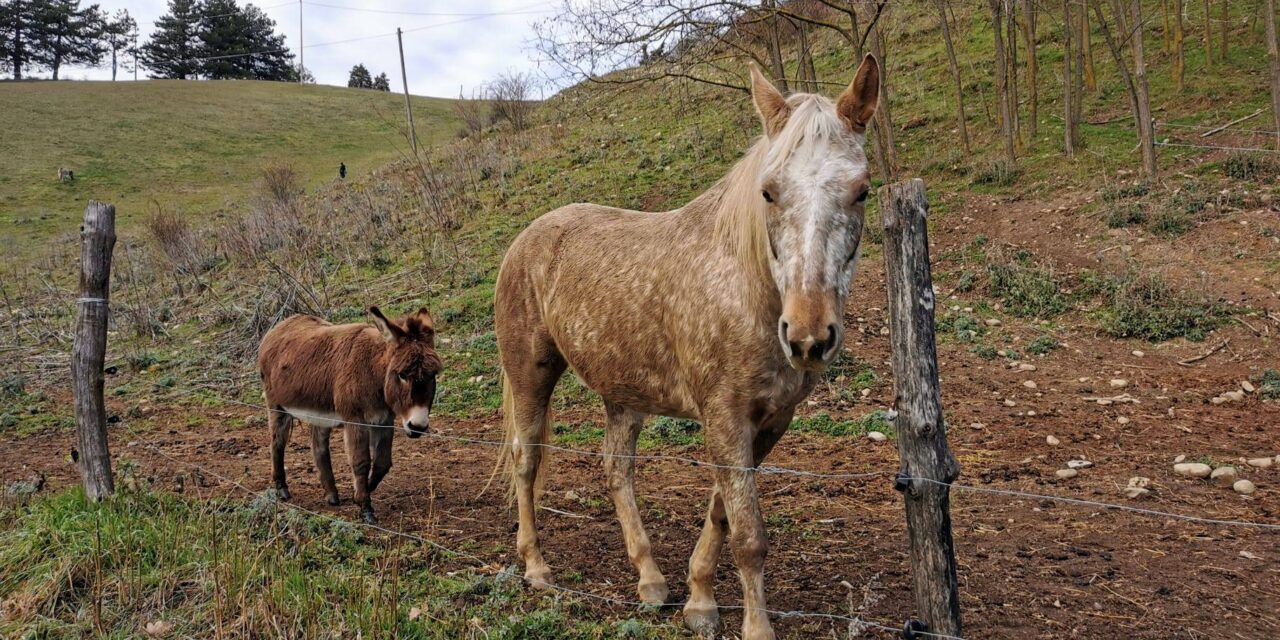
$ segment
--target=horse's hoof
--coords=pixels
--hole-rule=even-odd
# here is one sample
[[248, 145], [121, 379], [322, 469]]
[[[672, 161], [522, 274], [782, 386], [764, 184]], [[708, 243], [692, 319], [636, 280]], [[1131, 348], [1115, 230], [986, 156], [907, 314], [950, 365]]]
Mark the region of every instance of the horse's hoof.
[[291, 499], [291, 494], [287, 487], [281, 486], [276, 488], [276, 492], [278, 499], [283, 501], [287, 501]]
[[550, 570], [545, 568], [540, 570], [532, 570], [526, 571], [524, 578], [526, 583], [534, 590], [547, 590], [552, 589], [554, 585], [551, 579], [551, 574]]
[[702, 637], [715, 637], [719, 631], [720, 625], [720, 619], [717, 607], [705, 608], [697, 607], [693, 608], [686, 606], [683, 612], [684, 624], [689, 630]]
[[638, 592], [640, 599], [644, 604], [654, 606], [660, 606], [665, 604], [669, 595], [669, 589], [665, 581], [648, 583], [642, 583], [638, 585]]
[[340, 499], [337, 493], [333, 494], [326, 495], [326, 502], [331, 506], [338, 506], [340, 503]]
[[377, 519], [374, 512], [371, 510], [364, 510], [361, 514], [363, 521], [367, 524], [377, 524]]

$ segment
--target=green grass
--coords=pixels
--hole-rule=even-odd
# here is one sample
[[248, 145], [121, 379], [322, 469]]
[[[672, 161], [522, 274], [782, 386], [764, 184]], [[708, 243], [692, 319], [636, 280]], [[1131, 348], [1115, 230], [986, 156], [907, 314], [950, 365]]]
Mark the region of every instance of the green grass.
[[792, 421], [790, 429], [802, 433], [814, 433], [836, 437], [859, 437], [873, 431], [882, 433], [891, 438], [895, 437], [895, 432], [886, 412], [882, 410], [875, 410], [856, 420], [835, 418], [826, 412], [819, 412], [805, 416], [798, 416]]
[[[0, 85], [0, 200], [0, 230], [21, 256], [28, 254], [20, 247], [76, 231], [87, 200], [94, 199], [117, 204], [117, 226], [131, 228], [154, 211], [154, 203], [202, 221], [246, 199], [263, 165], [280, 162], [293, 166], [308, 188], [336, 179], [339, 162], [346, 162], [350, 179], [368, 174], [405, 152], [403, 96], [375, 91], [260, 81], [156, 81], [136, 82], [7, 82]], [[420, 141], [429, 144], [450, 138], [459, 126], [448, 99], [414, 98], [415, 122]], [[56, 179], [60, 166], [74, 170], [75, 181], [63, 184]]]
[[480, 575], [425, 545], [372, 534], [346, 521], [302, 515], [263, 495], [249, 503], [195, 500], [140, 488], [124, 491], [100, 504], [88, 502], [79, 490], [70, 490], [0, 512], [0, 599], [6, 603], [6, 616], [0, 620], [0, 635], [11, 638], [145, 638], [147, 624], [173, 625], [165, 637], [212, 637], [220, 632], [230, 637], [389, 637], [438, 640], [468, 636], [509, 639], [593, 639], [607, 637], [677, 637], [672, 629], [629, 617], [618, 622], [588, 620], [583, 607], [571, 600], [544, 598], [525, 591], [516, 575]]
[[1045, 355], [1060, 347], [1061, 343], [1053, 336], [1048, 334], [1043, 334], [1032, 340], [1026, 347], [1026, 351], [1034, 355]]
[[1276, 400], [1280, 399], [1280, 371], [1268, 367], [1259, 377], [1258, 393], [1263, 399]]

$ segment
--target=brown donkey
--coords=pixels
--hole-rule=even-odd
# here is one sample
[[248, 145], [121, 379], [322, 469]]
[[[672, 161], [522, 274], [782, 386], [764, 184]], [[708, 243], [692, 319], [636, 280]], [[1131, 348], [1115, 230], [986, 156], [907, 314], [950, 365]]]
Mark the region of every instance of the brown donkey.
[[434, 348], [434, 330], [431, 314], [424, 308], [397, 321], [388, 320], [376, 306], [368, 309], [378, 328], [363, 323], [334, 325], [313, 316], [294, 315], [269, 330], [261, 342], [258, 361], [272, 432], [273, 481], [282, 498], [289, 499], [284, 466], [284, 452], [295, 418], [312, 425], [312, 449], [319, 478], [330, 506], [340, 503], [330, 460], [330, 432], [335, 426], [344, 425], [344, 441], [353, 472], [354, 498], [367, 522], [375, 521], [370, 496], [391, 467], [394, 420], [399, 418], [408, 436], [415, 438], [427, 431], [441, 362]]
[[604, 447], [608, 481], [630, 559], [639, 573], [639, 597], [648, 604], [665, 602], [668, 584], [654, 561], [633, 492], [634, 451], [646, 414], [694, 418], [703, 424], [710, 460], [717, 465], [708, 514], [689, 566], [685, 623], [698, 632], [714, 632], [720, 623], [711, 580], [727, 532], [744, 591], [743, 639], [757, 640], [774, 637], [767, 614], [762, 570], [767, 546], [754, 472], [790, 423], [796, 405], [807, 396], [841, 346], [843, 309], [855, 269], [870, 182], [864, 150], [865, 128], [877, 107], [879, 64], [869, 55], [836, 102], [810, 93], [785, 97], [753, 67], [752, 93], [765, 133], [728, 175], [685, 207], [664, 213], [626, 211], [593, 204], [572, 204], [544, 215], [522, 232], [507, 252], [496, 284], [495, 322], [504, 374], [504, 405], [510, 475], [519, 510], [518, 545], [530, 584], [545, 586], [552, 580], [536, 530], [535, 488], [547, 450], [549, 401], [555, 384], [568, 366], [604, 400], [608, 416]]

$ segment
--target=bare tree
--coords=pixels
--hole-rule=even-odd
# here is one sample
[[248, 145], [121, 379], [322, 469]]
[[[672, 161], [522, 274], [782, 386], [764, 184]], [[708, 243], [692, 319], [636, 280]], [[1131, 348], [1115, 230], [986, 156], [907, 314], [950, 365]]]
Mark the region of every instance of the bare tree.
[[1220, 59], [1225, 62], [1227, 59], [1229, 48], [1228, 40], [1230, 15], [1229, 8], [1229, 0], [1221, 0], [1221, 9], [1220, 18], [1221, 36]]
[[1173, 59], [1172, 63], [1173, 77], [1178, 92], [1181, 93], [1184, 89], [1185, 61], [1185, 50], [1183, 20], [1184, 0], [1172, 0], [1173, 12], [1173, 30], [1172, 43]]
[[872, 53], [880, 60], [881, 85], [878, 106], [873, 119], [873, 128], [875, 136], [875, 156], [880, 164], [883, 179], [887, 182], [896, 181], [898, 167], [891, 107], [891, 89], [888, 56], [885, 47], [885, 19], [881, 20], [871, 28], [871, 43]]
[[1080, 99], [1074, 93], [1073, 44], [1074, 29], [1071, 8], [1071, 0], [1062, 0], [1062, 9], [1064, 30], [1063, 83], [1064, 150], [1066, 156], [1074, 156], [1078, 139], [1078, 122], [1075, 117], [1074, 101]]
[[1273, 113], [1273, 119], [1276, 131], [1276, 147], [1280, 151], [1280, 48], [1277, 37], [1275, 0], [1266, 0], [1265, 5], [1266, 37], [1271, 79], [1271, 98]]
[[1029, 106], [1029, 116], [1028, 139], [1032, 142], [1037, 135], [1038, 125], [1038, 70], [1036, 36], [1037, 9], [1033, 0], [1022, 0], [1022, 30], [1025, 43], [1027, 66], [1026, 70]]
[[494, 121], [507, 120], [517, 132], [526, 129], [529, 124], [529, 118], [536, 104], [532, 97], [534, 85], [532, 76], [516, 72], [501, 74], [487, 86], [486, 93], [491, 109], [491, 117]]
[[1013, 124], [1010, 109], [1008, 81], [1008, 66], [1006, 58], [1006, 50], [1004, 42], [1004, 0], [989, 0], [992, 17], [996, 68], [995, 72], [996, 78], [997, 99], [1002, 135], [1004, 141], [1006, 158], [1011, 163], [1016, 161]]
[[1154, 135], [1146, 76], [1143, 42], [1143, 27], [1140, 0], [1110, 0], [1117, 28], [1129, 43], [1135, 69], [1131, 74], [1122, 52], [1121, 45], [1112, 34], [1099, 0], [1090, 0], [1105, 40], [1126, 85], [1135, 120], [1138, 142], [1142, 153], [1144, 174], [1149, 179], [1155, 179], [1157, 172], [1154, 144]]
[[970, 143], [967, 129], [965, 113], [963, 83], [951, 35], [950, 22], [947, 15], [946, 0], [935, 0], [948, 57], [949, 67], [955, 83], [957, 111], [957, 125], [963, 150], [966, 154], [970, 152]]
[[1214, 57], [1213, 54], [1212, 37], [1211, 14], [1210, 0], [1203, 0], [1204, 17], [1203, 26], [1203, 41], [1205, 52], [1206, 66], [1212, 66]]
[[1091, 43], [1092, 42], [1088, 8], [1086, 4], [1087, 0], [1081, 0], [1081, 11], [1079, 15], [1080, 31], [1078, 54], [1081, 58], [1082, 65], [1079, 69], [1083, 72], [1084, 86], [1091, 92], [1095, 92], [1097, 88], [1096, 74]]
[[452, 106], [453, 111], [463, 123], [464, 129], [469, 136], [474, 136], [478, 139], [483, 131], [485, 122], [484, 103], [474, 90], [470, 99], [464, 96], [461, 86], [458, 99]]

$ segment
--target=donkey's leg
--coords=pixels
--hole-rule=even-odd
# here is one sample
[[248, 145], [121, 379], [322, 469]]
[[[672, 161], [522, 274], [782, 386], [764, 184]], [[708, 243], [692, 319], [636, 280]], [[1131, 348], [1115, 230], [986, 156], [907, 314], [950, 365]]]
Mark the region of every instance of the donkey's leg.
[[331, 460], [330, 445], [332, 428], [312, 425], [311, 429], [312, 437], [312, 452], [320, 484], [325, 492], [327, 503], [332, 506], [337, 506], [339, 502], [339, 496], [334, 477]]
[[356, 504], [360, 506], [362, 519], [368, 523], [376, 522], [368, 487], [370, 475], [371, 462], [369, 452], [369, 438], [368, 427], [358, 425], [347, 422], [344, 426], [344, 444], [352, 470], [354, 489], [353, 499]]
[[270, 410], [268, 420], [272, 435], [272, 452], [273, 480], [275, 488], [280, 498], [284, 500], [289, 500], [291, 496], [287, 486], [286, 473], [284, 462], [285, 449], [289, 441], [294, 420], [292, 416], [280, 410]]
[[611, 403], [606, 403], [608, 422], [605, 433], [605, 467], [614, 504], [623, 533], [629, 559], [639, 573], [638, 593], [645, 604], [658, 605], [665, 603], [669, 590], [665, 579], [653, 558], [649, 539], [644, 529], [634, 494], [634, 475], [636, 442], [643, 425], [644, 415]]
[[381, 428], [370, 427], [371, 431], [369, 438], [372, 463], [369, 479], [368, 489], [370, 493], [374, 492], [386, 475], [392, 465], [392, 445], [395, 431], [392, 425]]
[[715, 636], [719, 629], [719, 616], [714, 594], [714, 577], [728, 524], [724, 503], [717, 484], [712, 490], [705, 522], [700, 537], [690, 558], [688, 576], [689, 598], [683, 609], [684, 620], [687, 627], [702, 636]]

